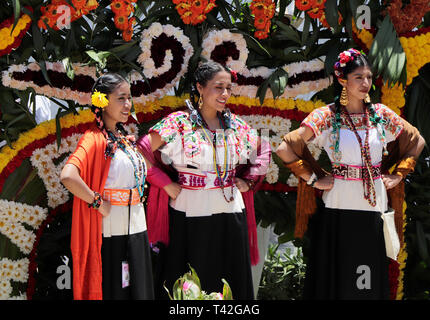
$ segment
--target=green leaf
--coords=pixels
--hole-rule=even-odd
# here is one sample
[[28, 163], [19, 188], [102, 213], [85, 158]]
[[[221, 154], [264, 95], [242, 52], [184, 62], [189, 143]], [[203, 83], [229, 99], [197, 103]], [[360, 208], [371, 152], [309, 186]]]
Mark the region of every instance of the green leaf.
[[301, 46], [302, 45], [302, 41], [301, 40], [298, 32], [293, 28], [292, 27], [285, 24], [280, 21], [275, 21], [275, 24], [279, 26], [280, 28], [280, 34], [285, 35], [287, 39], [288, 39], [300, 45]]
[[338, 21], [339, 17], [338, 10], [337, 0], [327, 0], [325, 4], [325, 10], [326, 19], [328, 23], [331, 27], [336, 28], [338, 25]]
[[18, 22], [21, 12], [21, 5], [19, 0], [13, 0], [13, 4], [14, 18], [14, 25], [13, 23], [12, 31], [14, 30], [16, 25]]
[[233, 295], [231, 289], [231, 288], [226, 280], [224, 278], [220, 280], [224, 283], [223, 290], [223, 299], [226, 300], [233, 300]]

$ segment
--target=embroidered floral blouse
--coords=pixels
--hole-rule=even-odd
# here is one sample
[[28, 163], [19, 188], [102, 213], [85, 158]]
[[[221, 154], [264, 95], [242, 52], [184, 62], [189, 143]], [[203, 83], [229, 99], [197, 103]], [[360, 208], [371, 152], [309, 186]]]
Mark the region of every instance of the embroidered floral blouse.
[[[347, 127], [345, 116], [341, 114], [341, 125], [339, 135], [339, 143], [340, 159], [336, 158], [334, 145], [337, 138], [333, 133], [333, 126], [334, 116], [333, 105], [328, 105], [317, 109], [310, 113], [303, 121], [301, 126], [307, 126], [312, 129], [314, 134], [313, 143], [326, 151], [332, 163], [339, 164], [357, 166], [362, 166], [363, 164], [361, 156], [360, 145], [354, 133]], [[371, 157], [373, 167], [381, 163], [384, 145], [396, 139], [402, 131], [403, 127], [401, 118], [392, 110], [382, 104], [373, 104], [376, 114], [384, 120], [384, 124], [377, 127], [372, 126], [369, 130], [369, 144]], [[378, 207], [372, 207], [363, 197], [363, 184], [361, 180], [353, 181], [349, 180], [335, 179], [333, 188], [329, 192], [324, 192], [323, 197], [326, 207], [333, 208], [378, 211]], [[381, 178], [375, 180], [376, 195], [377, 200], [384, 210], [387, 206], [387, 199], [386, 190]], [[349, 114], [363, 142], [364, 141], [366, 128], [363, 122], [364, 117], [363, 113]]]
[[[258, 141], [257, 131], [252, 129], [246, 122], [232, 113], [231, 128], [213, 131], [200, 128], [193, 130], [191, 121], [187, 112], [179, 111], [171, 114], [149, 129], [149, 132], [157, 132], [165, 143], [160, 149], [162, 160], [172, 164], [179, 173], [179, 183], [182, 185], [187, 181], [178, 197], [170, 201], [170, 205], [177, 210], [186, 212], [187, 216], [200, 216], [226, 212], [240, 212], [244, 207], [243, 200], [240, 192], [235, 186], [231, 189], [235, 172], [234, 170], [238, 165], [246, 162], [256, 150]], [[213, 145], [216, 150], [216, 161], [221, 174], [227, 171], [225, 183], [229, 186], [223, 190], [228, 198], [232, 195], [235, 200], [229, 203], [225, 200], [216, 178]]]

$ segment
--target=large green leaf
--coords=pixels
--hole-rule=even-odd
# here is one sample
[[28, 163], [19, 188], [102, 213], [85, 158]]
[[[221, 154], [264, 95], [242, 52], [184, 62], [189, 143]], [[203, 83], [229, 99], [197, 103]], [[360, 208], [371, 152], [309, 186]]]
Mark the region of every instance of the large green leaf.
[[382, 75], [385, 81], [388, 81], [389, 84], [394, 83], [402, 79], [403, 80], [401, 76], [404, 68], [406, 67], [406, 57], [394, 27], [388, 14], [386, 16], [381, 24], [370, 49], [368, 57], [376, 77]]

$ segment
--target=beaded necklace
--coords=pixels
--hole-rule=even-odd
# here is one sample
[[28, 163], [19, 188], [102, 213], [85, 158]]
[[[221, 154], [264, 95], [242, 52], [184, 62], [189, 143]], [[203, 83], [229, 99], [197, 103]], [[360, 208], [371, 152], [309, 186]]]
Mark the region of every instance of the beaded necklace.
[[[344, 106], [342, 108], [342, 112], [346, 117], [346, 123], [349, 129], [354, 132], [360, 146], [361, 155], [362, 161], [366, 167], [367, 171], [363, 171], [363, 177], [364, 197], [368, 202], [371, 206], [376, 207], [376, 195], [374, 183], [373, 178], [372, 165], [370, 152], [369, 141], [369, 123], [368, 110], [366, 109], [364, 121], [366, 129], [365, 134], [365, 140], [363, 145], [361, 137], [360, 137], [349, 113]], [[367, 172], [367, 174], [364, 173]]]
[[222, 172], [220, 167], [217, 163], [216, 140], [216, 133], [214, 133], [213, 141], [210, 137], [207, 131], [209, 128], [207, 124], [204, 120], [202, 116], [200, 115], [202, 121], [201, 125], [200, 125], [207, 139], [210, 143], [212, 148], [213, 153], [213, 157], [214, 167], [217, 177], [218, 182], [223, 194], [224, 198], [228, 203], [234, 200], [233, 193], [233, 182], [231, 188], [231, 194], [230, 198], [227, 198], [224, 191], [225, 185], [229, 177], [228, 173], [229, 169], [228, 164], [228, 154], [227, 141], [224, 130], [224, 125], [220, 117], [219, 119], [220, 125], [223, 130], [224, 158], [224, 167]]
[[[112, 141], [116, 142], [117, 146], [125, 153], [132, 163], [134, 170], [134, 174], [136, 183], [136, 187], [142, 200], [143, 197], [144, 185], [145, 181], [146, 165], [143, 157], [137, 149], [135, 143], [131, 141], [121, 133], [117, 138], [113, 133], [109, 131], [108, 133]], [[136, 159], [131, 155], [130, 151], [134, 152]]]

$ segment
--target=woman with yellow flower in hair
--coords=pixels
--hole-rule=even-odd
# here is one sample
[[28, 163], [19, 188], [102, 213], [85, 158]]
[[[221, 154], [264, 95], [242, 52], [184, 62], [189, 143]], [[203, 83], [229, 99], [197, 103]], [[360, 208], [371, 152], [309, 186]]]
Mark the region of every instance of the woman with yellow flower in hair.
[[143, 189], [147, 172], [147, 162], [136, 148], [133, 136], [128, 135], [122, 124], [128, 120], [131, 108], [131, 99], [130, 86], [124, 78], [117, 74], [106, 74], [97, 79], [93, 87], [92, 104], [91, 110], [95, 113], [95, 124], [84, 133], [76, 149], [69, 159], [61, 173], [61, 181], [74, 196], [72, 224], [71, 249], [73, 261], [73, 290], [75, 299], [154, 299], [151, 259], [146, 227], [145, 211], [142, 203]]

